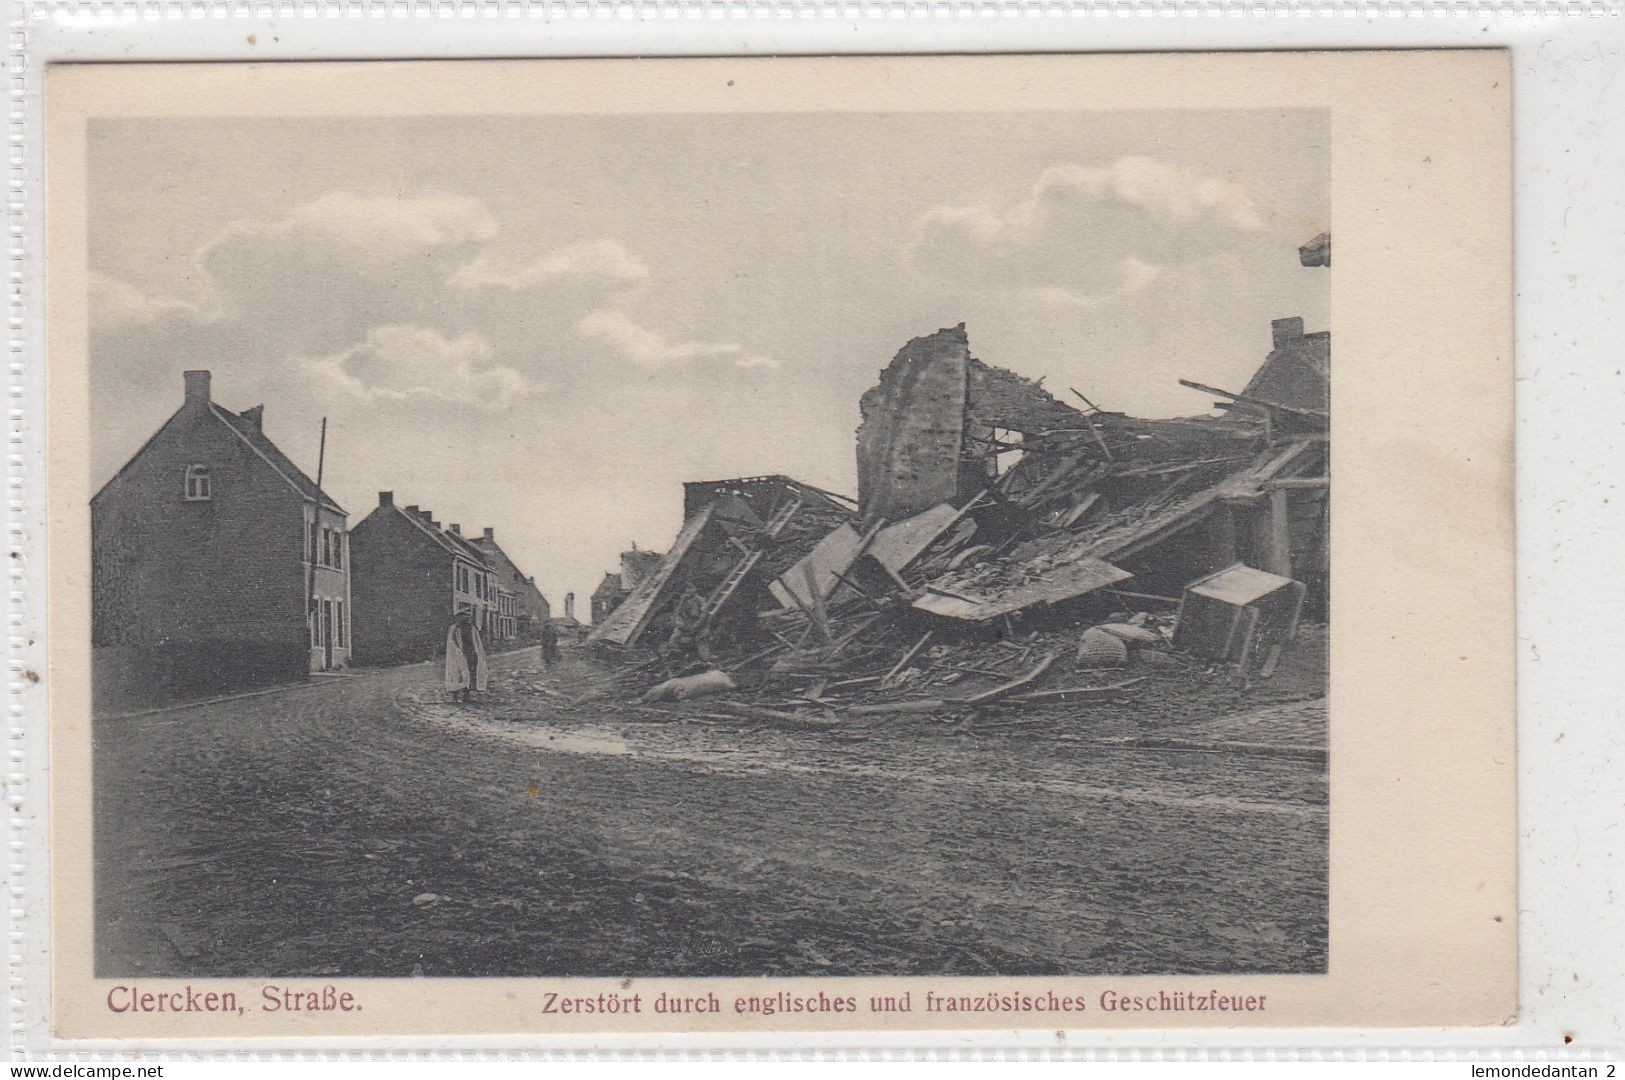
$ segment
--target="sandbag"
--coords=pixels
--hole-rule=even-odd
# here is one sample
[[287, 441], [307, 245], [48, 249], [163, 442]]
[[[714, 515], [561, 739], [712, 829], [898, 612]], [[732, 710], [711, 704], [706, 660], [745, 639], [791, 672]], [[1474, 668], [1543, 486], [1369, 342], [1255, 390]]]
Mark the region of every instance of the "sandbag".
[[1126, 642], [1119, 636], [1097, 627], [1085, 631], [1081, 638], [1077, 655], [1077, 667], [1082, 668], [1108, 668], [1125, 666], [1128, 661], [1128, 648]]

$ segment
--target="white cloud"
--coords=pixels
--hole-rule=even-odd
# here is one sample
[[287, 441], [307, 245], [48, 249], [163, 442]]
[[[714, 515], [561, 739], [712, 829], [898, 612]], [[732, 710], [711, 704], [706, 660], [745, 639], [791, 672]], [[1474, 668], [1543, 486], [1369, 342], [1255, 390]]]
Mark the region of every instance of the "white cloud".
[[305, 369], [327, 378], [354, 396], [392, 401], [433, 401], [472, 406], [489, 411], [505, 411], [519, 398], [537, 390], [519, 371], [493, 363], [495, 351], [483, 337], [472, 333], [449, 339], [433, 329], [410, 325], [377, 327], [369, 332], [365, 341], [326, 358], [303, 360]]
[[190, 302], [150, 296], [126, 282], [94, 271], [89, 276], [89, 317], [92, 328], [99, 333], [131, 327], [147, 326], [170, 317], [203, 321], [218, 316], [213, 312], [206, 312]]
[[563, 247], [511, 273], [502, 273], [492, 269], [483, 256], [461, 267], [453, 274], [452, 283], [462, 289], [497, 287], [517, 291], [536, 288], [564, 280], [572, 280], [593, 283], [610, 290], [631, 290], [643, 286], [651, 278], [648, 267], [621, 244], [611, 240], [600, 240]]
[[442, 193], [414, 195], [369, 195], [338, 189], [294, 208], [281, 218], [271, 221], [241, 221], [231, 223], [199, 252], [199, 261], [206, 265], [217, 255], [235, 245], [260, 241], [293, 241], [319, 245], [341, 257], [372, 262], [392, 260], [435, 249], [485, 243], [496, 236], [496, 220], [478, 200]]
[[662, 324], [658, 283], [640, 255], [610, 237], [559, 246], [524, 260], [494, 244], [502, 227], [479, 200], [437, 193], [381, 196], [334, 190], [264, 221], [234, 221], [192, 254], [203, 299], [196, 304], [151, 297], [129, 282], [105, 278], [94, 283], [101, 348], [124, 356], [131, 370], [219, 365], [225, 355], [269, 377], [290, 366], [321, 374], [325, 383], [375, 403], [439, 401], [489, 410], [507, 409], [543, 377], [555, 396], [571, 389], [597, 388], [620, 375], [709, 364], [728, 370], [773, 365], [771, 360], [737, 343], [682, 339]]
[[609, 346], [619, 355], [642, 367], [657, 368], [701, 362], [719, 362], [742, 368], [777, 367], [777, 362], [769, 357], [753, 353], [738, 343], [673, 342], [664, 335], [640, 325], [622, 310], [603, 309], [588, 313], [576, 324], [576, 330], [583, 338]]
[[1026, 292], [1042, 302], [1085, 306], [1145, 287], [1166, 266], [1207, 256], [1263, 229], [1264, 223], [1244, 186], [1231, 181], [1198, 176], [1149, 157], [1123, 157], [1102, 168], [1063, 163], [1042, 171], [1025, 199], [1002, 208], [984, 205], [935, 207], [916, 219], [908, 255], [914, 265], [940, 277], [963, 280], [990, 290]]

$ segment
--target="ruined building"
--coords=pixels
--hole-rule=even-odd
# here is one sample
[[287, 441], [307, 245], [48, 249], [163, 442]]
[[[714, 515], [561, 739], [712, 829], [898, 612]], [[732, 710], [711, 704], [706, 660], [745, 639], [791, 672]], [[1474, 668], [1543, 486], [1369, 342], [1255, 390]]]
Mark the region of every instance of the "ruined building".
[[[856, 502], [779, 475], [684, 484], [684, 525], [663, 559], [604, 615], [591, 639], [610, 647], [756, 651], [735, 666], [770, 657], [775, 671], [826, 671], [877, 648], [892, 630], [1008, 637], [1037, 624], [1069, 626], [1125, 609], [1168, 620], [1188, 599], [1195, 612], [1179, 642], [1198, 654], [1247, 664], [1254, 645], [1281, 646], [1303, 612], [1324, 616], [1328, 595], [1330, 334], [1305, 332], [1302, 318], [1282, 318], [1271, 324], [1270, 352], [1240, 391], [1180, 381], [1208, 398], [1194, 416], [1147, 420], [1100, 408], [1074, 387], [1064, 403], [1037, 382], [974, 358], [964, 324], [914, 339], [900, 350], [859, 403]], [[1329, 266], [1330, 239], [1323, 235], [1302, 249], [1304, 266]]]

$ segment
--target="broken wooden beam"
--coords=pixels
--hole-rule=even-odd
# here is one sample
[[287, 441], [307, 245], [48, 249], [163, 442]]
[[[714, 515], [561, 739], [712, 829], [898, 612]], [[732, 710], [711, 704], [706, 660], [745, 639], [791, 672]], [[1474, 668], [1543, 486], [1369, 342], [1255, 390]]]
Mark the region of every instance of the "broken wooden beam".
[[818, 717], [814, 717], [735, 702], [717, 701], [714, 706], [749, 719], [773, 723], [787, 723], [797, 725], [823, 728], [836, 726], [839, 721]]
[[926, 592], [951, 597], [975, 604], [984, 603], [984, 598], [969, 595], [944, 586], [933, 584], [928, 584], [924, 587]]
[[1057, 656], [1052, 653], [1046, 655], [1033, 669], [1011, 681], [989, 690], [961, 700], [962, 704], [978, 705], [990, 703], [1010, 695], [1040, 678], [1053, 663]]
[[1162, 596], [1153, 594], [1108, 588], [1103, 591], [1111, 595], [1129, 599], [1147, 600], [1178, 605], [1182, 602], [1180, 598]]
[[873, 563], [881, 568], [897, 587], [905, 599], [912, 600], [918, 597], [917, 591], [911, 586], [891, 567], [877, 559], [870, 559]]
[[887, 683], [913, 659], [915, 655], [928, 644], [935, 631], [927, 631], [913, 647], [909, 649], [881, 679], [882, 684]]
[[848, 712], [859, 715], [872, 715], [892, 713], [931, 713], [948, 708], [960, 703], [937, 699], [914, 699], [905, 701], [854, 706], [849, 708]]
[[1016, 695], [1007, 700], [1025, 702], [1079, 694], [1116, 692], [1145, 681], [1146, 677], [1142, 676], [1103, 686], [1083, 687], [1074, 687]]
[[1207, 393], [1213, 394], [1245, 404], [1323, 420], [1329, 420], [1329, 413], [1325, 411], [1288, 405], [1274, 401], [1231, 392], [1184, 379], [1178, 379], [1181, 385]]

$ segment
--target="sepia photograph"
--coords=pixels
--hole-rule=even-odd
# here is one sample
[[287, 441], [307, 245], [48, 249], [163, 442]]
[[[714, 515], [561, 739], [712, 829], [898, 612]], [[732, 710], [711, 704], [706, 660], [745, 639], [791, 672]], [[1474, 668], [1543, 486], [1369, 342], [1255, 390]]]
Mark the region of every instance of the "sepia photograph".
[[[194, 1036], [816, 1031], [1498, 1022], [1515, 1006], [1509, 563], [1499, 362], [1506, 332], [1504, 54], [1446, 53], [852, 58], [69, 66], [55, 74], [53, 261], [51, 489], [53, 734], [60, 1004], [73, 1032]], [[1427, 92], [1442, 86], [1461, 100], [1448, 119]]]

